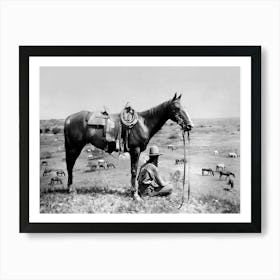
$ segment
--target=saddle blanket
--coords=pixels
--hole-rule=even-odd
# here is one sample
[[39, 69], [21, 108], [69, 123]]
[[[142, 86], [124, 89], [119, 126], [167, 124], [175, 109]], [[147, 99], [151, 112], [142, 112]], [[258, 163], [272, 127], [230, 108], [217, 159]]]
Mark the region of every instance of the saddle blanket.
[[90, 126], [99, 127], [97, 128], [103, 129], [106, 141], [111, 142], [115, 142], [117, 139], [119, 131], [119, 126], [118, 128], [114, 120], [108, 115], [98, 111], [94, 112], [91, 112], [90, 116], [89, 116], [87, 124]]
[[90, 116], [89, 117], [88, 121], [88, 125], [99, 126], [104, 126], [106, 125], [106, 121], [108, 118], [108, 116], [104, 114], [101, 113], [103, 112], [95, 111], [97, 112], [92, 112]]

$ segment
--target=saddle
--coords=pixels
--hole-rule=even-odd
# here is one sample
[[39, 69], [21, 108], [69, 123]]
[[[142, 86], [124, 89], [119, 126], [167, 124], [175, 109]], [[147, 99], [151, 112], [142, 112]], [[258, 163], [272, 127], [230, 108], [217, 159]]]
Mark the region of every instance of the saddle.
[[97, 129], [102, 129], [104, 138], [104, 141], [107, 142], [107, 147], [105, 150], [110, 153], [114, 151], [119, 151], [120, 149], [120, 139], [119, 141], [121, 131], [120, 126], [117, 121], [113, 119], [107, 111], [102, 112], [98, 111], [95, 111], [90, 113], [87, 119], [87, 125], [93, 127]]
[[96, 112], [91, 112], [90, 116], [88, 118], [88, 125], [95, 126], [99, 126], [104, 127], [106, 124], [106, 122], [109, 117], [108, 113], [106, 112], [94, 111]]
[[120, 121], [113, 118], [106, 110], [102, 112], [100, 111], [95, 111], [90, 113], [87, 119], [87, 125], [94, 127], [98, 129], [102, 129], [103, 131], [104, 140], [108, 143], [106, 151], [110, 153], [114, 151], [126, 152], [129, 151], [128, 144], [128, 139], [131, 128], [138, 122], [138, 115], [136, 111], [127, 103], [125, 107], [120, 114]]

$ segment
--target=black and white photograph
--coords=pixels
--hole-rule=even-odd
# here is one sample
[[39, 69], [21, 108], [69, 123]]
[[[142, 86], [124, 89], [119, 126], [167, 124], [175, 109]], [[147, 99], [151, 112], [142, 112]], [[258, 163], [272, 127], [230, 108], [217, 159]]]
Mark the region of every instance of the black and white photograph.
[[[240, 213], [240, 67], [40, 67], [40, 213], [47, 213]], [[180, 207], [184, 184], [186, 191], [186, 202]]]
[[[29, 218], [30, 222], [55, 223], [161, 223], [230, 223], [252, 223], [252, 178], [251, 157], [258, 157], [258, 147], [252, 152], [252, 142], [258, 138], [251, 138], [251, 104], [257, 97], [252, 94], [251, 76], [253, 70], [250, 51], [259, 52], [258, 47], [247, 49], [228, 49], [229, 55], [211, 56], [194, 56], [197, 49], [193, 48], [194, 54], [188, 54], [189, 47], [183, 48], [183, 55], [178, 56], [175, 49], [171, 47], [162, 56], [152, 55], [163, 48], [145, 48], [119, 48], [124, 55], [114, 55], [115, 47], [107, 48], [111, 55], [67, 56], [67, 48], [64, 56], [29, 56], [30, 117], [29, 122], [30, 135], [29, 144], [32, 148], [30, 156]], [[130, 55], [129, 50], [135, 53]]]

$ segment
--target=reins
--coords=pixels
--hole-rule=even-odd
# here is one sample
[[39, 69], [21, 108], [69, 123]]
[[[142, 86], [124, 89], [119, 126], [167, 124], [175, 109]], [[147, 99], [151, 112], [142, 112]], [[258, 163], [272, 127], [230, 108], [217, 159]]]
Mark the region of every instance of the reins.
[[[182, 199], [181, 203], [178, 208], [179, 209], [183, 206], [185, 198], [185, 194], [184, 196], [185, 191], [185, 187], [186, 169], [186, 148], [185, 133], [186, 132], [182, 131], [183, 140], [184, 154], [184, 169], [182, 187]], [[190, 194], [190, 189], [191, 188], [190, 181], [190, 158], [189, 154], [190, 150], [190, 135], [188, 130], [187, 134], [188, 144], [188, 181], [187, 198], [187, 202], [189, 202]]]

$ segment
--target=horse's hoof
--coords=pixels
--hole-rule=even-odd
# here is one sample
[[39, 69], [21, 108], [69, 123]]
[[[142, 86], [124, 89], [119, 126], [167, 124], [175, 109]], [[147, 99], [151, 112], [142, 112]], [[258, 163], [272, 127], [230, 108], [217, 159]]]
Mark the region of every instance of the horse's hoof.
[[142, 203], [144, 200], [136, 193], [133, 194], [133, 199], [137, 201], [138, 202]]
[[71, 194], [76, 194], [76, 190], [75, 189], [70, 187], [68, 190], [68, 193]]

